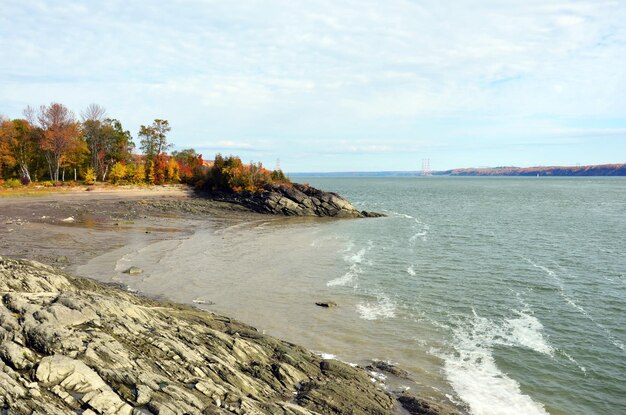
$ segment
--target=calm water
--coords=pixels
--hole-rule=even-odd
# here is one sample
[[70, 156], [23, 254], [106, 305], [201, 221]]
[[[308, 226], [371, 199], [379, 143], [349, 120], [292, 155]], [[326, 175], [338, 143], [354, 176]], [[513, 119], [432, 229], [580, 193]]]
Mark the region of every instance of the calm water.
[[[95, 261], [80, 270], [84, 275], [107, 266], [132, 286], [148, 293], [165, 295], [177, 301], [216, 302], [209, 309], [231, 315], [281, 337], [350, 362], [362, 362], [372, 358], [388, 360], [409, 370], [419, 383], [410, 387], [437, 399], [450, 400], [466, 407], [473, 414], [626, 414], [626, 179], [492, 178], [309, 178], [298, 180], [342, 194], [360, 208], [388, 213], [388, 218], [338, 221], [312, 220], [261, 220], [225, 227], [206, 225], [190, 238], [128, 248]], [[130, 264], [141, 266], [147, 271], [140, 281], [119, 273]], [[319, 299], [334, 299], [340, 306], [326, 311], [312, 305]]]

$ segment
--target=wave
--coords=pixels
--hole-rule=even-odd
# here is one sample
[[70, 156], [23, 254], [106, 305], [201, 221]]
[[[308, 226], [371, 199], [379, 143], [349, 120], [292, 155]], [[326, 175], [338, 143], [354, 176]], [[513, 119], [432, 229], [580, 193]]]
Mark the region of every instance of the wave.
[[570, 355], [564, 351], [560, 349], [559, 348], [559, 353], [566, 357], [570, 362], [577, 366], [582, 373], [586, 375], [586, 368], [578, 363], [578, 361], [576, 360]]
[[417, 242], [418, 238], [422, 240], [422, 242], [426, 242], [428, 234], [429, 234], [430, 226], [416, 218], [413, 218], [414, 221], [413, 228], [415, 232], [409, 239], [409, 243], [413, 244]]
[[374, 245], [373, 241], [368, 241], [368, 245], [356, 252], [351, 251], [354, 247], [354, 244], [351, 240], [346, 250], [345, 249], [344, 261], [349, 264], [348, 270], [340, 277], [328, 281], [326, 285], [330, 287], [333, 286], [344, 286], [357, 280], [359, 275], [362, 274], [363, 270], [361, 264], [366, 263], [365, 258], [366, 254], [372, 249]]
[[357, 310], [361, 318], [365, 320], [374, 320], [392, 318], [396, 316], [396, 306], [386, 295], [379, 295], [377, 302], [373, 303], [368, 302], [357, 304]]
[[587, 311], [573, 300], [567, 293], [565, 289], [563, 280], [556, 274], [556, 272], [542, 265], [536, 263], [529, 259], [524, 257], [523, 259], [535, 267], [543, 271], [555, 281], [559, 288], [559, 293], [566, 303], [579, 312], [592, 322], [597, 327], [601, 330], [608, 341], [623, 352], [626, 352], [626, 345], [616, 338], [610, 330], [600, 323]]
[[412, 244], [416, 243], [419, 238], [424, 242], [428, 241], [427, 240], [427, 236], [429, 232], [430, 226], [419, 219], [413, 216], [403, 213], [392, 211], [391, 210], [387, 213], [403, 218], [412, 220], [413, 224], [412, 227], [415, 233], [409, 238], [409, 242]]
[[538, 319], [526, 311], [517, 312], [518, 316], [499, 323], [479, 316], [475, 313], [469, 321], [453, 330], [453, 352], [440, 356], [444, 361], [444, 374], [460, 398], [469, 405], [472, 414], [477, 415], [515, 414], [536, 415], [548, 415], [543, 405], [522, 392], [518, 383], [499, 370], [495, 362], [493, 351], [494, 346], [504, 345], [514, 347], [524, 347], [546, 355], [552, 356], [555, 350], [547, 343], [542, 334], [543, 327]]
[[406, 269], [408, 270], [406, 270], [408, 274], [412, 276], [416, 276], [416, 273], [413, 265], [411, 265]]

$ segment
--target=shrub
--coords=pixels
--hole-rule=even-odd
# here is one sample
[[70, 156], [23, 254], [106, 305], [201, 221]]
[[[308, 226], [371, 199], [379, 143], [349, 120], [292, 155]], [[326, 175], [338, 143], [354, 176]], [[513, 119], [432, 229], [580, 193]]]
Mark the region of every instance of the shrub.
[[126, 167], [123, 163], [119, 162], [118, 162], [114, 164], [112, 168], [109, 176], [112, 183], [116, 184], [120, 184], [120, 183], [125, 177], [127, 172], [126, 171]]
[[148, 183], [149, 184], [154, 185], [156, 182], [156, 177], [155, 172], [154, 163], [150, 162], [149, 163], [147, 171], [147, 175], [146, 179]]
[[22, 187], [22, 183], [20, 180], [16, 179], [8, 179], [3, 185], [3, 187], [9, 188], [13, 189]]
[[42, 186], [47, 188], [48, 187], [52, 187], [54, 185], [53, 182], [49, 181], [43, 181], [45, 182], [41, 182], [41, 184]]
[[145, 183], [144, 182], [146, 178], [146, 172], [144, 164], [140, 164], [135, 167], [135, 169], [133, 175], [130, 179], [132, 183], [137, 184]]
[[170, 158], [168, 162], [167, 161], [166, 169], [167, 167], [166, 174], [167, 180], [171, 182], [172, 183], [176, 183], [180, 182], [180, 177], [179, 173], [180, 169], [178, 162], [173, 158]]
[[84, 184], [89, 185], [94, 185], [96, 180], [96, 175], [93, 168], [88, 168], [84, 176]]

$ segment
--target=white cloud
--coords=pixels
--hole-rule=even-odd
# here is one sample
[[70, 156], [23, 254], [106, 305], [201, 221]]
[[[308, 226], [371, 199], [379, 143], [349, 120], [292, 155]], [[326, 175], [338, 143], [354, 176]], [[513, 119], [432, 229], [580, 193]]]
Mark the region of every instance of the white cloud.
[[[275, 137], [274, 146], [288, 146], [294, 152], [307, 146], [307, 136], [324, 137], [329, 142], [345, 136], [358, 137], [353, 149], [387, 153], [413, 145], [411, 137], [429, 137], [434, 142], [463, 139], [469, 130], [474, 140], [492, 136], [494, 129], [548, 138], [554, 128], [574, 128], [566, 124], [573, 119], [626, 119], [626, 25], [626, 9], [620, 1], [565, 0], [547, 3], [543, 0], [440, 2], [318, 0], [309, 2], [263, 1], [228, 2], [176, 1], [155, 6], [152, 2], [113, 1], [101, 3], [4, 0], [0, 23], [0, 112], [17, 117], [26, 104], [36, 105], [58, 99], [78, 111], [93, 101], [103, 104], [132, 130], [156, 117], [167, 117], [173, 126], [172, 135], [180, 144], [200, 146], [227, 136], [232, 142]], [[399, 140], [390, 151], [386, 139]], [[549, 118], [545, 123], [527, 120]], [[280, 152], [270, 145], [267, 152]]]

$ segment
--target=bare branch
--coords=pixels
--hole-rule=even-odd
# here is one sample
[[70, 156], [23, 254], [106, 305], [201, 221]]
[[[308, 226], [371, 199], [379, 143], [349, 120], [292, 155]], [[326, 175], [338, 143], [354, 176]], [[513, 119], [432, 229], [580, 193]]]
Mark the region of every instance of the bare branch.
[[81, 113], [81, 117], [83, 121], [104, 121], [106, 114], [106, 109], [98, 104], [92, 103]]

